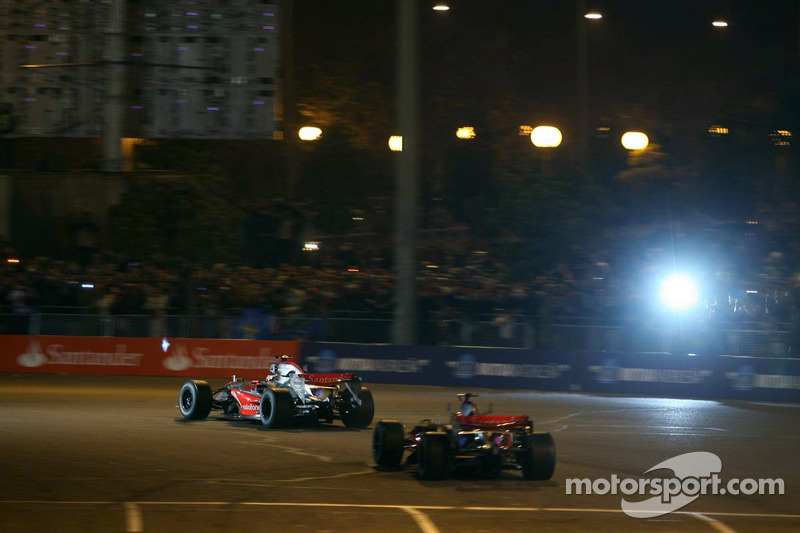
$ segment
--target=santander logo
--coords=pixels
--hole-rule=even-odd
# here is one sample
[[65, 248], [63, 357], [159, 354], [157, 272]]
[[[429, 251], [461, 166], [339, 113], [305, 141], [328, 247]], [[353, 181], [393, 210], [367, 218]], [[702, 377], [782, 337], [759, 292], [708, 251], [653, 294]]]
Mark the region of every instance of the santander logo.
[[[174, 344], [163, 344], [161, 349], [173, 350], [170, 354], [162, 360], [162, 366], [168, 370], [178, 372], [187, 370], [191, 368], [199, 369], [203, 368], [212, 369], [233, 369], [268, 370], [271, 364], [275, 363], [275, 358], [268, 347], [259, 348], [258, 355], [249, 355], [236, 351], [225, 353], [213, 353], [210, 346], [188, 346], [178, 342]], [[246, 348], [247, 344], [240, 347]]]
[[20, 366], [28, 368], [35, 368], [43, 366], [48, 362], [48, 357], [44, 354], [38, 341], [33, 341], [29, 343], [26, 351], [21, 354], [17, 357], [17, 362]]
[[193, 364], [192, 358], [187, 355], [185, 346], [180, 344], [176, 346], [173, 354], [165, 358], [162, 362], [164, 368], [171, 371], [182, 371], [191, 368]]
[[113, 351], [96, 351], [80, 347], [67, 346], [58, 342], [46, 343], [43, 348], [38, 340], [31, 340], [28, 345], [26, 351], [18, 355], [16, 361], [19, 366], [26, 368], [36, 368], [48, 365], [93, 366], [140, 367], [144, 353], [128, 353], [128, 345], [121, 343], [115, 345]]

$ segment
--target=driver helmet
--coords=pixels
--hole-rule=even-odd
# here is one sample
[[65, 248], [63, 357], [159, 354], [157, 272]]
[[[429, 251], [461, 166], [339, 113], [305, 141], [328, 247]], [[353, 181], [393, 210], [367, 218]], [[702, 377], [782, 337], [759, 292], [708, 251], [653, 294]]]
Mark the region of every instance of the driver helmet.
[[278, 366], [276, 363], [272, 363], [269, 368], [269, 371], [270, 375], [276, 375], [278, 372]]

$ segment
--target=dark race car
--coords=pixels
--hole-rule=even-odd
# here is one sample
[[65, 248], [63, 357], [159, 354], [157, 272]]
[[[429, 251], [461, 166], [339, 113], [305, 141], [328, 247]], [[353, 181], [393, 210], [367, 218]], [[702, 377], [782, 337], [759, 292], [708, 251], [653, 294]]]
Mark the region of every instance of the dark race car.
[[[452, 415], [450, 423], [436, 423], [426, 419], [407, 432], [399, 421], [381, 420], [375, 425], [373, 435], [373, 457], [379, 467], [398, 468], [405, 465], [416, 466], [420, 478], [426, 480], [445, 480], [457, 469], [463, 467], [473, 467], [492, 477], [497, 475], [501, 470], [521, 470], [524, 478], [531, 480], [548, 480], [553, 476], [556, 460], [555, 444], [550, 433], [533, 433], [533, 421], [526, 415], [510, 416], [485, 415], [479, 414], [477, 405], [472, 400], [477, 394], [463, 393], [458, 395], [461, 402], [460, 410]], [[409, 454], [404, 463], [403, 457], [406, 450]]]
[[223, 387], [215, 391], [203, 380], [189, 380], [181, 387], [178, 398], [178, 408], [185, 419], [200, 420], [207, 418], [212, 409], [220, 411], [229, 419], [238, 420], [260, 420], [265, 428], [281, 428], [300, 422], [331, 422], [340, 418], [346, 427], [365, 428], [371, 424], [374, 414], [374, 401], [371, 393], [354, 373], [309, 374], [286, 356], [282, 356], [276, 364], [271, 365], [270, 372], [265, 380], [243, 380], [235, 376]]

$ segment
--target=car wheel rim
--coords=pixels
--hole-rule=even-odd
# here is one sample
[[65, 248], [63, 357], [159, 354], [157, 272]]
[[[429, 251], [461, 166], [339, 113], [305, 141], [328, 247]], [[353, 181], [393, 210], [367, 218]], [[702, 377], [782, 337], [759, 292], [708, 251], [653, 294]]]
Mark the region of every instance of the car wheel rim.
[[187, 393], [184, 393], [182, 404], [184, 411], [188, 411], [191, 409], [192, 405], [192, 399], [191, 394]]

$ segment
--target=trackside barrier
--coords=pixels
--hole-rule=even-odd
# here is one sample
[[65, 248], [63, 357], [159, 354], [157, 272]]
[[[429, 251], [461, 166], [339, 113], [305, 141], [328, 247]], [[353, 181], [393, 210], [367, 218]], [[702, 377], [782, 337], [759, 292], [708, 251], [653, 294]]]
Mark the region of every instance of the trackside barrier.
[[462, 388], [525, 389], [549, 391], [574, 391], [684, 398], [731, 399], [765, 401], [800, 402], [800, 360], [733, 356], [693, 356], [653, 353], [534, 350], [502, 348], [406, 346], [281, 341], [52, 336], [3, 335], [0, 339], [0, 372], [228, 378], [233, 374], [249, 379], [263, 378], [278, 354], [296, 358], [310, 372], [354, 371], [368, 383], [445, 386]]
[[685, 356], [661, 353], [551, 351], [495, 348], [400, 346], [326, 343], [304, 343], [301, 348], [302, 362], [310, 372], [354, 371], [368, 383], [446, 386], [463, 388], [528, 389], [551, 391], [575, 391], [682, 398], [732, 399], [765, 401], [800, 402], [800, 360], [730, 356]]
[[55, 336], [10, 336], [0, 336], [0, 372], [57, 373], [95, 375], [163, 376], [209, 377], [230, 378], [233, 373], [246, 378], [264, 378], [276, 355], [300, 356], [300, 343], [293, 341], [226, 340], [174, 338], [170, 339], [144, 338]]

